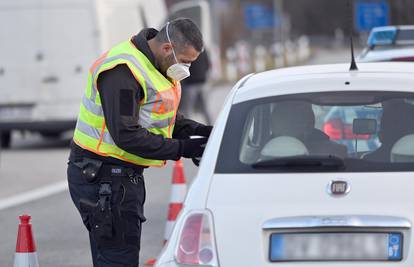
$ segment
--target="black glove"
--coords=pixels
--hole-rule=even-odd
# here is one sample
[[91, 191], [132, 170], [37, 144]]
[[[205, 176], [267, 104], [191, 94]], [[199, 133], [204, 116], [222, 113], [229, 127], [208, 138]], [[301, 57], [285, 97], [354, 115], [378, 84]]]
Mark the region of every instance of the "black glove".
[[180, 139], [180, 153], [182, 157], [188, 158], [192, 158], [201, 157], [204, 151], [208, 138], [194, 138], [192, 139]]
[[213, 128], [213, 126], [206, 126], [202, 125], [202, 126], [197, 127], [195, 133], [195, 135], [203, 136], [205, 137], [209, 137]]

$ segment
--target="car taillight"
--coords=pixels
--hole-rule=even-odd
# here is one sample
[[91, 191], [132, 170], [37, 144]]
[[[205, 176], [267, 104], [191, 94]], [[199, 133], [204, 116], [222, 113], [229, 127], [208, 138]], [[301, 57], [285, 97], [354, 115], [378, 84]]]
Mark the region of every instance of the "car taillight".
[[177, 263], [189, 265], [208, 266], [218, 266], [217, 254], [216, 251], [212, 217], [211, 213], [206, 210], [201, 211], [195, 211], [190, 213], [184, 218], [184, 222], [178, 240], [179, 240], [177, 245], [175, 258]]
[[323, 131], [333, 140], [339, 140], [343, 139], [343, 126], [344, 128], [342, 121], [339, 119], [334, 119], [325, 123], [324, 126]]
[[331, 140], [336, 140], [347, 139], [345, 140], [354, 139], [362, 139], [366, 140], [370, 138], [370, 135], [358, 135], [353, 133], [352, 125], [348, 124], [344, 124], [340, 119], [334, 119], [325, 123], [324, 126], [323, 131], [329, 136]]
[[366, 134], [354, 134], [352, 129], [352, 125], [345, 125], [345, 129], [344, 130], [345, 134], [344, 139], [359, 139], [366, 140], [370, 138], [370, 135]]

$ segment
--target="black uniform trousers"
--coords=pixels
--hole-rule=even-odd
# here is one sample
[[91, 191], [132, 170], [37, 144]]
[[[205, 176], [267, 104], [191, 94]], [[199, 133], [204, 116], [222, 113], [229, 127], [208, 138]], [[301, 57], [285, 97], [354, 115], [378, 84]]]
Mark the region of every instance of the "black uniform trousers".
[[[82, 218], [83, 222], [89, 233], [90, 243], [94, 267], [137, 267], [139, 264], [139, 257], [141, 233], [141, 225], [145, 220], [143, 213], [143, 207], [145, 200], [145, 186], [142, 172], [136, 171], [127, 175], [122, 167], [112, 165], [108, 166], [102, 165], [95, 175], [96, 179], [91, 179], [78, 163], [69, 161], [67, 172], [70, 195]], [[101, 194], [101, 190], [110, 188], [110, 195]], [[102, 187], [103, 182], [110, 186]], [[107, 200], [106, 204], [103, 199]]]

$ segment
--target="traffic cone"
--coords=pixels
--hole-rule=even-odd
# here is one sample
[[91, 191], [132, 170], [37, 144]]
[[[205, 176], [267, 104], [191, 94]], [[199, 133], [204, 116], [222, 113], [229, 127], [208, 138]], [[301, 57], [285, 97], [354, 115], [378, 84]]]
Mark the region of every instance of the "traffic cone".
[[171, 234], [177, 219], [179, 213], [181, 212], [187, 191], [186, 179], [184, 175], [183, 165], [181, 160], [175, 162], [173, 171], [172, 188], [171, 192], [169, 208], [167, 221], [165, 229], [164, 240], [164, 244], [167, 242]]
[[[165, 228], [164, 239], [163, 245], [165, 245], [169, 238], [171, 234], [177, 219], [178, 215], [182, 209], [186, 194], [187, 194], [187, 188], [186, 179], [184, 173], [183, 165], [181, 160], [176, 161], [173, 169], [172, 186], [169, 207], [167, 220]], [[151, 258], [144, 264], [151, 266], [155, 264], [156, 260], [155, 258]]]
[[20, 223], [18, 227], [18, 233], [16, 245], [16, 250], [14, 262], [14, 267], [39, 267], [36, 250], [36, 248], [32, 232], [32, 228], [30, 222], [31, 216], [27, 215], [22, 215], [18, 217], [20, 218]]
[[146, 260], [148, 261], [144, 263], [146, 264], [144, 265], [151, 266], [155, 265], [156, 261], [156, 259], [154, 258], [150, 258], [152, 259]]

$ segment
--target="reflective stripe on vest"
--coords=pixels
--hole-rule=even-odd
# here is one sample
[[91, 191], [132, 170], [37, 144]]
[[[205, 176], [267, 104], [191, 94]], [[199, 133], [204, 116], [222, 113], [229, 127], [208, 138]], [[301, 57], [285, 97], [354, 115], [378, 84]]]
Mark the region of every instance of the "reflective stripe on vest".
[[88, 79], [88, 85], [82, 98], [80, 110], [74, 136], [74, 141], [83, 148], [100, 155], [113, 157], [142, 166], [163, 166], [166, 161], [146, 159], [129, 153], [123, 150], [116, 145], [107, 129], [104, 117], [97, 85], [97, 81], [100, 74], [105, 71], [111, 69], [120, 64], [126, 64], [144, 92], [144, 98], [139, 104], [140, 109], [139, 112], [138, 124], [147, 129], [150, 133], [161, 135], [166, 138], [171, 138], [174, 127], [175, 119], [181, 94], [180, 84], [176, 82], [173, 83], [164, 77], [138, 49], [128, 40], [116, 46], [106, 53], [101, 56], [92, 66], [89, 72]]

